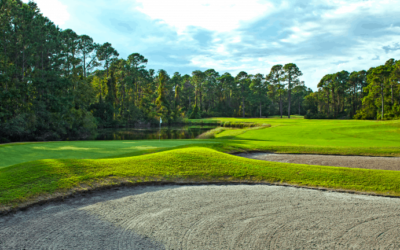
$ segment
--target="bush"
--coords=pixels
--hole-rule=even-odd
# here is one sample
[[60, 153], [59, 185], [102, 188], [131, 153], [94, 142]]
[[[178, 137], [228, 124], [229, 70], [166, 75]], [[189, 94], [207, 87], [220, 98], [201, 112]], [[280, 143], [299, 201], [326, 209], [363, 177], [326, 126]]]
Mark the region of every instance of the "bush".
[[9, 143], [10, 141], [10, 140], [6, 138], [0, 137], [0, 143]]
[[194, 108], [192, 113], [190, 114], [189, 119], [201, 119], [201, 113], [198, 107], [197, 108], [197, 104]]
[[308, 111], [307, 110], [306, 116], [305, 114], [304, 119], [333, 119], [337, 118], [333, 115], [328, 115], [321, 113], [319, 113], [315, 114]]

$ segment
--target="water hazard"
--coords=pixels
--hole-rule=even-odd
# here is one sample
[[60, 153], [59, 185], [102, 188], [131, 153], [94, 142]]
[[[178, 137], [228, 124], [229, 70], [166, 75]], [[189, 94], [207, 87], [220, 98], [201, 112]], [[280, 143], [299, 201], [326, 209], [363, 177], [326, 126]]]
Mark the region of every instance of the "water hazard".
[[147, 139], [145, 140], [158, 139], [193, 139], [205, 132], [216, 127], [214, 126], [182, 126], [178, 127], [174, 126], [175, 127], [168, 127], [156, 128], [144, 128], [140, 129], [136, 128], [129, 128], [107, 129], [103, 129], [99, 130], [97, 136], [96, 134], [95, 140], [140, 140]]

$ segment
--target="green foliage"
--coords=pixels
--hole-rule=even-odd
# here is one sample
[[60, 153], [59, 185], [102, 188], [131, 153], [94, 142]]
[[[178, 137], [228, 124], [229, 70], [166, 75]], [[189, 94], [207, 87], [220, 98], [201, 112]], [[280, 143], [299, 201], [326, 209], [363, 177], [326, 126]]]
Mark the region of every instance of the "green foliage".
[[[147, 59], [139, 53], [132, 53], [125, 59], [119, 58], [119, 54], [110, 43], [97, 44], [88, 35], [79, 35], [70, 29], [62, 30], [40, 13], [34, 1], [27, 4], [12, 0], [3, 0], [0, 6], [0, 29], [2, 34], [0, 41], [0, 141], [52, 140], [79, 139], [87, 138], [89, 133], [94, 133], [95, 124], [101, 127], [122, 126], [132, 126], [139, 121], [148, 124], [156, 124], [161, 116], [168, 123], [178, 122], [184, 118], [199, 119], [203, 117], [265, 117], [303, 115], [311, 119], [317, 118], [398, 119], [400, 102], [400, 62], [393, 59], [388, 60], [384, 65], [366, 71], [352, 72], [342, 71], [324, 76], [318, 85], [319, 91], [314, 93], [300, 79], [302, 74], [296, 64], [274, 65], [268, 75], [259, 74], [250, 75], [243, 71], [234, 77], [229, 73], [220, 74], [213, 69], [193, 71], [191, 76], [175, 72], [172, 78], [162, 69], [157, 76], [154, 69], [146, 69]], [[90, 118], [89, 111], [95, 119]]]
[[306, 119], [335, 119], [335, 116], [331, 114], [327, 114], [329, 115], [322, 113], [313, 113], [308, 111], [304, 117]]
[[91, 61], [87, 62], [84, 58], [90, 58], [93, 51], [90, 47], [91, 38], [87, 36], [79, 36], [73, 31], [69, 29], [62, 31], [49, 20], [40, 14], [36, 4], [32, 2], [25, 4], [19, 1], [6, 0], [1, 2], [0, 9], [0, 15], [1, 23], [0, 28], [2, 35], [0, 45], [0, 70], [1, 74], [0, 85], [0, 137], [2, 141], [41, 140], [57, 140], [71, 138], [81, 135], [85, 138], [88, 133], [93, 133], [96, 127], [91, 115], [87, 111], [94, 97], [93, 92], [88, 80], [84, 78], [84, 72], [95, 64]]
[[107, 42], [100, 46], [99, 47], [97, 50], [97, 57], [99, 60], [100, 61], [104, 61], [105, 66], [107, 71], [106, 77], [108, 77], [108, 74], [109, 66], [113, 60], [115, 60], [119, 55], [119, 53], [113, 48], [111, 44]]
[[158, 80], [159, 78], [158, 96], [156, 100], [156, 102], [158, 114], [163, 120], [169, 122], [173, 119], [171, 119], [171, 114], [170, 105], [166, 98], [165, 87], [166, 83], [168, 79], [169, 78], [167, 74], [164, 70], [160, 70], [159, 73]]
[[305, 99], [307, 103], [311, 108], [306, 117], [311, 119], [327, 117], [332, 118], [344, 118], [367, 119], [371, 120], [380, 119], [388, 120], [393, 119], [398, 119], [400, 115], [397, 108], [400, 104], [400, 96], [397, 94], [400, 89], [399, 78], [400, 80], [400, 62], [390, 58], [385, 64], [377, 67], [370, 68], [368, 71], [362, 70], [358, 72], [351, 72], [343, 71], [333, 74], [325, 75], [318, 84], [319, 91], [308, 95]]
[[201, 119], [201, 113], [197, 105], [195, 105], [192, 112], [191, 113], [189, 117], [191, 119]]
[[283, 69], [284, 73], [284, 79], [288, 82], [287, 86], [288, 90], [288, 118], [290, 118], [291, 112], [291, 103], [292, 99], [291, 95], [292, 93], [292, 89], [296, 86], [300, 84], [304, 84], [305, 83], [301, 83], [299, 77], [303, 75], [299, 68], [298, 68], [296, 64], [292, 63], [291, 63], [284, 65]]

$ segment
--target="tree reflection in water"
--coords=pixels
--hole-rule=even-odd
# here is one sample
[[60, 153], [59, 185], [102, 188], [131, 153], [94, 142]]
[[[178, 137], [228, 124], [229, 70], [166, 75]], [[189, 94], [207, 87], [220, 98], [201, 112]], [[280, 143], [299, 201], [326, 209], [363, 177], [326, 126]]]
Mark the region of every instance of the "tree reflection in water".
[[141, 140], [145, 139], [147, 140], [158, 139], [161, 137], [161, 139], [194, 139], [199, 135], [211, 129], [216, 128], [211, 126], [185, 126], [181, 127], [161, 127], [161, 136], [160, 135], [160, 128], [152, 128], [140, 129], [130, 128], [108, 129], [103, 129], [98, 131], [98, 133], [94, 139], [97, 140]]

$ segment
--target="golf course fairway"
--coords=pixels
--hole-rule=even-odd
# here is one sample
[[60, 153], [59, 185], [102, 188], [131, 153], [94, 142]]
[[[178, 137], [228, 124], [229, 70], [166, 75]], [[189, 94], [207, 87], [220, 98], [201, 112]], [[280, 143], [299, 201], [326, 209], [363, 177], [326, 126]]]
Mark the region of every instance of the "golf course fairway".
[[[246, 151], [266, 151], [280, 153], [302, 153], [375, 156], [400, 156], [400, 121], [315, 120], [293, 119], [250, 119], [212, 118], [214, 119], [192, 120], [191, 122], [207, 123], [218, 122], [225, 128], [215, 132], [214, 139], [202, 140], [125, 141], [92, 141], [28, 143], [6, 144], [0, 146], [0, 209], [5, 210], [48, 198], [61, 196], [75, 192], [105, 186], [117, 185], [121, 183], [141, 183], [150, 181], [190, 183], [197, 182], [238, 182], [283, 183], [301, 186], [329, 188], [396, 196], [400, 196], [400, 171], [377, 170], [269, 162], [243, 158], [227, 154]], [[267, 129], [255, 127], [239, 129], [231, 126], [240, 123], [271, 124]]]

